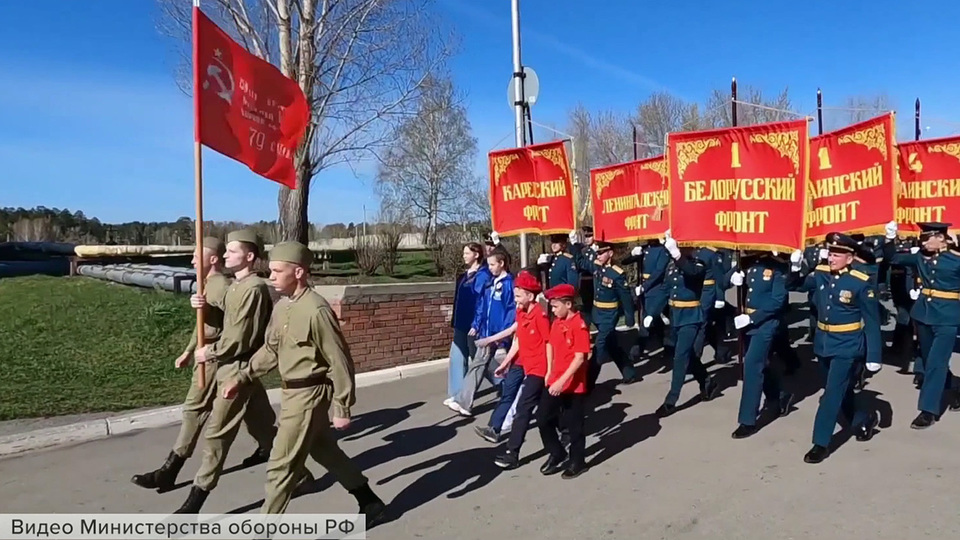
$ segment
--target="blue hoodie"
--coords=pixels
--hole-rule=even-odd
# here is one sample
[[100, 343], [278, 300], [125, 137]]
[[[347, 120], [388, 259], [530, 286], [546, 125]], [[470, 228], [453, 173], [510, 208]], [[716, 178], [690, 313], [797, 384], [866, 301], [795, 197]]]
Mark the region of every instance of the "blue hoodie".
[[455, 293], [451, 325], [454, 329], [467, 333], [471, 328], [475, 317], [482, 292], [493, 279], [488, 267], [482, 263], [476, 272], [465, 272], [458, 278]]
[[[472, 327], [477, 330], [477, 338], [485, 338], [496, 334], [512, 326], [516, 319], [516, 308], [514, 292], [513, 277], [509, 272], [504, 272], [501, 276], [493, 278], [482, 291], [473, 322]], [[512, 342], [512, 337], [509, 337], [496, 344], [497, 348], [509, 348]]]

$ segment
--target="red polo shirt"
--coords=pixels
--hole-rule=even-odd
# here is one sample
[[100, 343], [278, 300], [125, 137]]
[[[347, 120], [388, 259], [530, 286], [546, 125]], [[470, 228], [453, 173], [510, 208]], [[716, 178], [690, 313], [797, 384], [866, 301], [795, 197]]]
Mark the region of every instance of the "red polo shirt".
[[545, 314], [539, 303], [534, 302], [528, 312], [518, 308], [516, 316], [517, 327], [517, 337], [519, 341], [518, 364], [524, 369], [525, 375], [531, 375], [545, 378], [547, 367], [546, 346], [550, 333], [549, 323]]
[[553, 352], [553, 365], [549, 379], [545, 381], [546, 385], [551, 385], [563, 375], [572, 363], [576, 353], [583, 353], [585, 357], [584, 361], [565, 386], [561, 393], [585, 393], [588, 365], [587, 357], [591, 350], [589, 330], [579, 313], [574, 313], [565, 319], [555, 319], [552, 325], [549, 341]]

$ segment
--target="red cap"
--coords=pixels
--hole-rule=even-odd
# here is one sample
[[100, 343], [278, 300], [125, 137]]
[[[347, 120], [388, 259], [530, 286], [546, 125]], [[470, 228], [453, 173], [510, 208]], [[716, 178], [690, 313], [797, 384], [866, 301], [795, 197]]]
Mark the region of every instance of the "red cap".
[[542, 289], [538, 280], [529, 272], [524, 270], [519, 273], [514, 281], [514, 286], [521, 289], [528, 291], [534, 294], [540, 293]]
[[576, 294], [575, 288], [569, 284], [560, 284], [546, 291], [545, 295], [548, 300], [567, 298], [574, 298]]

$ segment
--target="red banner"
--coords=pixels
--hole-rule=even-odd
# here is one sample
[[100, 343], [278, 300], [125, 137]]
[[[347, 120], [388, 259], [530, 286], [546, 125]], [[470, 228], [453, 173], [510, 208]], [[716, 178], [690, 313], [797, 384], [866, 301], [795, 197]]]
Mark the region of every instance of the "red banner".
[[894, 219], [896, 206], [895, 192], [896, 162], [894, 114], [888, 114], [810, 139], [810, 182], [808, 186], [811, 207], [807, 213], [807, 239], [821, 241], [831, 232], [882, 234], [886, 224]]
[[668, 173], [665, 155], [653, 158], [620, 164], [591, 170], [591, 188], [595, 238], [609, 242], [627, 242], [657, 238], [662, 238], [669, 224], [667, 210], [668, 198], [667, 179]]
[[903, 232], [918, 233], [917, 222], [952, 222], [951, 233], [960, 232], [960, 136], [922, 141], [898, 143], [900, 185], [898, 187], [896, 218], [899, 230]]
[[310, 111], [305, 97], [298, 83], [286, 77], [273, 65], [251, 54], [234, 41], [198, 8], [193, 7], [195, 134], [196, 140], [211, 149], [247, 165], [253, 172], [294, 189], [296, 185], [294, 157], [310, 119]]
[[809, 144], [807, 120], [800, 120], [698, 132], [669, 133], [668, 138], [668, 159], [670, 174], [670, 234], [682, 245], [785, 251], [802, 249], [804, 245]]
[[492, 152], [488, 156], [490, 179], [490, 197], [493, 229], [501, 235], [528, 233], [552, 234], [568, 232], [576, 228], [575, 219], [572, 178], [563, 140], [548, 143]]

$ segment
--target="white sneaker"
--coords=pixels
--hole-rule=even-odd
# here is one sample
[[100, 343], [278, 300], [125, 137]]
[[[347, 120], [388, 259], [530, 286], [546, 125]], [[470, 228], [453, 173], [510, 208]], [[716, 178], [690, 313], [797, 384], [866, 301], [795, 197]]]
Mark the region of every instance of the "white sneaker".
[[447, 399], [443, 401], [443, 405], [449, 407], [451, 403], [452, 403], [454, 398], [450, 397], [447, 398]]
[[468, 417], [472, 416], [470, 411], [467, 410], [461, 406], [460, 406], [456, 401], [452, 400], [447, 406], [452, 410], [462, 416]]

